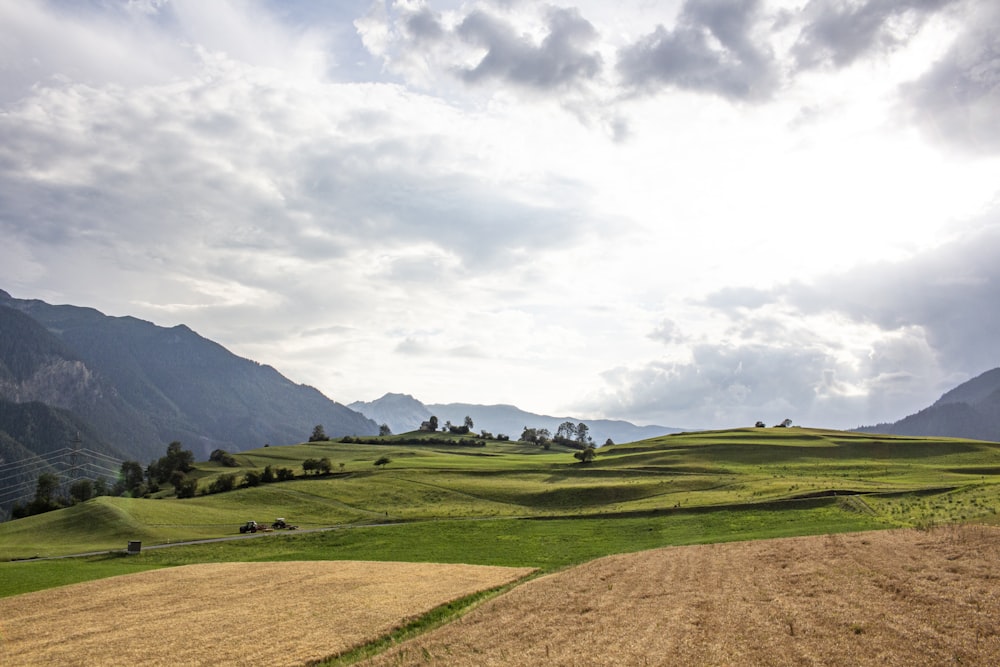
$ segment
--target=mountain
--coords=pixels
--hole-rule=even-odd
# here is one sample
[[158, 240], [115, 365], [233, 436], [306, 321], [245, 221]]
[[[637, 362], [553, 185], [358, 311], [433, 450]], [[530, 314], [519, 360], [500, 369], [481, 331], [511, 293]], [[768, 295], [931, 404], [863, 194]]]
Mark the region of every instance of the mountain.
[[417, 430], [422, 422], [427, 420], [431, 415], [430, 410], [422, 403], [408, 394], [388, 393], [376, 400], [368, 402], [356, 401], [347, 406], [371, 419], [378, 424], [387, 424], [394, 434]]
[[938, 437], [957, 437], [1000, 442], [1000, 367], [986, 372], [948, 391], [929, 407], [895, 422], [862, 427], [855, 430], [862, 432]]
[[682, 431], [681, 429], [659, 426], [638, 426], [626, 421], [597, 419], [590, 420], [573, 417], [555, 417], [531, 413], [510, 405], [484, 405], [457, 403], [426, 405], [409, 395], [389, 393], [372, 402], [355, 402], [348, 405], [378, 423], [387, 423], [394, 433], [401, 433], [418, 429], [421, 422], [434, 415], [442, 426], [447, 420], [457, 425], [463, 424], [466, 416], [473, 418], [475, 430], [486, 430], [494, 434], [503, 433], [513, 438], [518, 437], [524, 428], [545, 428], [554, 434], [563, 422], [586, 423], [595, 443], [602, 444], [609, 438], [616, 443], [631, 442]]
[[36, 401], [71, 411], [114, 447], [143, 462], [161, 456], [167, 443], [177, 440], [203, 458], [216, 448], [237, 451], [267, 444], [287, 444], [305, 441], [315, 425], [322, 424], [329, 437], [376, 434], [378, 425], [356, 412], [331, 400], [312, 387], [291, 382], [272, 367], [239, 357], [183, 325], [167, 328], [131, 317], [110, 317], [90, 308], [16, 299], [0, 289], [0, 399], [18, 403]]

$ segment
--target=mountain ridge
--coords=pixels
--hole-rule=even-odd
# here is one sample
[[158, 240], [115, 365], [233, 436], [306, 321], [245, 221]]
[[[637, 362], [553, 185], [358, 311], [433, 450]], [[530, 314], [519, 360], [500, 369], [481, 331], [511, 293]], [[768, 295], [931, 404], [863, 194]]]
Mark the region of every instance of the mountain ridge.
[[894, 422], [860, 427], [854, 430], [859, 432], [932, 437], [955, 437], [1000, 442], [1000, 368], [995, 368], [978, 375], [946, 392], [930, 406]]
[[387, 393], [380, 398], [369, 402], [356, 401], [347, 405], [377, 422], [387, 424], [395, 434], [415, 430], [432, 415], [437, 417], [442, 427], [447, 420], [456, 425], [462, 425], [466, 416], [473, 418], [475, 430], [487, 430], [494, 434], [503, 433], [516, 439], [525, 427], [534, 428], [547, 428], [554, 434], [562, 422], [585, 423], [590, 430], [590, 435], [596, 444], [601, 445], [609, 439], [616, 443], [630, 442], [683, 431], [683, 429], [656, 425], [639, 426], [623, 420], [591, 419], [572, 417], [558, 417], [528, 412], [513, 405], [505, 404], [486, 405], [465, 403], [424, 404], [409, 394]]
[[133, 317], [111, 317], [91, 308], [17, 299], [0, 289], [0, 399], [16, 402], [36, 400], [75, 413], [116, 448], [142, 462], [160, 455], [166, 444], [177, 439], [202, 458], [218, 447], [232, 452], [269, 444], [291, 444], [306, 441], [313, 427], [321, 423], [329, 436], [377, 434], [377, 424], [308, 386], [294, 383], [272, 367], [236, 355], [184, 325], [167, 328]]

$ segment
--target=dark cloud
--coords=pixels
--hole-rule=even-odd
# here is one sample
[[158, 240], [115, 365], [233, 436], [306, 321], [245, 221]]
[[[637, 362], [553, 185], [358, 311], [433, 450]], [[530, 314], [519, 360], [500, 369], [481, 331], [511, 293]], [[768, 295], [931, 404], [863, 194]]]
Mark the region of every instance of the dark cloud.
[[760, 15], [760, 0], [687, 0], [673, 31], [660, 25], [650, 34], [619, 52], [618, 71], [627, 86], [641, 90], [655, 90], [665, 86], [716, 94], [732, 100], [756, 100], [769, 98], [778, 82], [776, 63], [771, 49], [757, 41], [754, 34]]
[[1000, 300], [1000, 213], [994, 212], [993, 222], [951, 243], [903, 262], [874, 264], [858, 268], [845, 275], [838, 275], [810, 284], [795, 284], [780, 288], [778, 296], [804, 313], [831, 311], [840, 313], [854, 321], [871, 323], [888, 332], [916, 327], [925, 332], [927, 341], [944, 366], [968, 374], [977, 373], [1000, 365], [1000, 310], [995, 306]]
[[960, 0], [869, 0], [851, 3], [840, 0], [811, 0], [801, 12], [807, 22], [801, 31], [792, 51], [797, 67], [805, 69], [828, 65], [843, 67], [873, 52], [886, 52], [901, 46], [913, 35], [928, 16]]
[[909, 106], [907, 113], [932, 137], [976, 153], [996, 153], [1000, 148], [1000, 70], [1000, 4], [989, 0], [978, 3], [968, 18], [965, 30], [960, 34], [944, 57], [919, 79], [903, 88], [903, 98]]
[[446, 32], [440, 21], [440, 16], [428, 7], [423, 7], [404, 19], [405, 31], [416, 44], [437, 42], [445, 36]]
[[547, 36], [538, 44], [524, 34], [519, 34], [513, 26], [490, 14], [477, 10], [469, 14], [456, 29], [457, 34], [469, 43], [485, 48], [487, 52], [476, 66], [459, 70], [462, 79], [470, 83], [497, 80], [536, 90], [547, 90], [573, 87], [596, 77], [602, 71], [602, 58], [597, 51], [587, 49], [597, 36], [596, 29], [575, 9], [550, 8], [547, 17]]

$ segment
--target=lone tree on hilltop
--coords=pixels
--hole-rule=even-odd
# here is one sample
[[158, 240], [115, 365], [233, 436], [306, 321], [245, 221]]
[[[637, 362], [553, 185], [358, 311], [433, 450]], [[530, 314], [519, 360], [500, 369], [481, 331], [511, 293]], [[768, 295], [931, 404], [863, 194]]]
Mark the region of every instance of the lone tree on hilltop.
[[324, 429], [322, 425], [316, 425], [313, 430], [309, 438], [309, 442], [327, 441], [329, 439], [325, 433]]
[[386, 422], [379, 426], [379, 436], [383, 436], [381, 437], [392, 435], [391, 429]]

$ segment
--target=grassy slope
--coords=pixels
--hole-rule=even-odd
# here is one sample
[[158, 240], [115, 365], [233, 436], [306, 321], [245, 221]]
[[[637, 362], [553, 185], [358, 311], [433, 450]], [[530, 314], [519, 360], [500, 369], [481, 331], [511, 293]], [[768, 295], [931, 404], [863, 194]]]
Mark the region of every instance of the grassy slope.
[[[593, 464], [579, 465], [568, 450], [547, 451], [514, 443], [471, 444], [471, 439], [454, 438], [455, 445], [401, 443], [398, 436], [376, 444], [323, 443], [261, 449], [238, 455], [244, 468], [227, 469], [211, 464], [198, 465], [203, 488], [218, 474], [274, 466], [300, 470], [303, 459], [329, 457], [336, 473], [330, 477], [305, 479], [185, 500], [101, 498], [61, 511], [0, 524], [0, 559], [122, 549], [128, 540], [141, 539], [145, 545], [234, 534], [246, 519], [268, 522], [281, 515], [302, 527], [357, 526], [326, 533], [269, 535], [262, 539], [145, 552], [137, 560], [108, 556], [73, 561], [4, 563], [2, 595], [148, 567], [162, 567], [186, 562], [323, 558], [408, 560], [561, 567], [606, 554], [665, 545], [827, 532], [996, 517], [1000, 504], [1000, 444], [946, 439], [919, 439], [803, 429], [740, 429], [670, 436], [602, 449]], [[862, 497], [789, 500], [833, 490], [884, 493]], [[372, 463], [384, 454], [393, 460], [386, 469], [376, 470]], [[403, 526], [359, 527], [384, 522], [408, 522]]]

